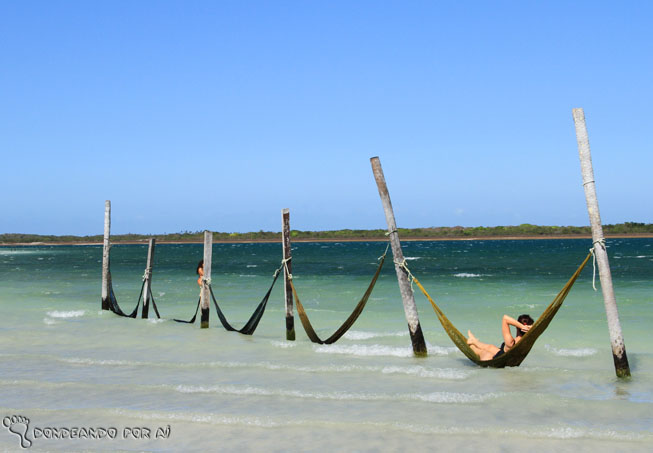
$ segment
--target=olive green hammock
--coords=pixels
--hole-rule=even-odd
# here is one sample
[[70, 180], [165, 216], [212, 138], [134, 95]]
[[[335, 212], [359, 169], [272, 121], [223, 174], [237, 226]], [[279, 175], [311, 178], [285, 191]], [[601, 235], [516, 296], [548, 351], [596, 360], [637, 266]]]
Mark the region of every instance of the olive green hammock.
[[417, 279], [410, 272], [404, 262], [402, 266], [431, 304], [442, 326], [455, 345], [472, 361], [478, 365], [484, 367], [502, 368], [508, 366], [519, 366], [530, 351], [536, 340], [546, 329], [559, 309], [583, 269], [592, 255], [591, 251], [559, 293], [532, 326], [513, 347], [503, 354], [490, 360], [480, 360], [479, 356], [475, 353], [467, 343], [467, 338], [451, 323]]
[[332, 344], [342, 337], [353, 325], [363, 311], [376, 283], [384, 263], [387, 251], [387, 247], [385, 253], [379, 259], [380, 263], [366, 291], [350, 315], [340, 327], [330, 336], [324, 340], [319, 337], [312, 326], [304, 308], [297, 294], [296, 288], [293, 283], [292, 274], [288, 273], [293, 296], [297, 304], [297, 312], [306, 333], [309, 338], [313, 343], [324, 344]]

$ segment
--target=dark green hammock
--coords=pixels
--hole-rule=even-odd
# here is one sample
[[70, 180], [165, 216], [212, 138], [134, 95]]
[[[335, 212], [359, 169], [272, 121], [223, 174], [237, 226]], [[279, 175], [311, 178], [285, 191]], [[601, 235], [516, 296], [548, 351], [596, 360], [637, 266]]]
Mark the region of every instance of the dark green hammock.
[[[233, 331], [248, 335], [252, 335], [256, 329], [264, 313], [271, 293], [282, 268], [281, 266], [275, 273], [272, 283], [267, 292], [245, 325], [240, 329], [234, 328], [227, 320], [219, 306], [210, 285], [209, 286], [211, 297], [219, 318], [224, 328], [229, 331]], [[198, 303], [198, 309], [199, 307], [199, 301]], [[195, 320], [195, 314], [193, 321]]]
[[[145, 283], [145, 279], [139, 292], [139, 297], [135, 307], [131, 313], [127, 314], [120, 308], [112, 286], [111, 274], [110, 271], [108, 276], [109, 298], [109, 307], [112, 312], [119, 316], [132, 318], [136, 318], [139, 306], [142, 300], [143, 290]], [[160, 318], [160, 316], [150, 287], [144, 303], [145, 304], [151, 301], [152, 305], [157, 317]]]
[[453, 342], [468, 358], [479, 366], [486, 367], [502, 368], [508, 366], [519, 366], [530, 351], [536, 340], [546, 329], [559, 309], [583, 269], [592, 255], [591, 251], [563, 288], [532, 326], [513, 347], [503, 354], [490, 360], [482, 361], [467, 343], [467, 339], [448, 319], [415, 277], [411, 275], [413, 280], [430, 302], [442, 326]]
[[293, 296], [296, 301], [298, 314], [305, 331], [312, 342], [320, 344], [332, 344], [342, 337], [351, 327], [356, 321], [362, 312], [371, 294], [383, 266], [385, 259], [385, 253], [380, 259], [379, 265], [371, 282], [363, 296], [356, 306], [351, 314], [345, 321], [331, 336], [324, 340], [320, 339], [310, 322], [303, 306], [297, 294], [292, 278], [289, 280], [291, 285]]
[[192, 324], [195, 322], [200, 305], [201, 301], [201, 295], [197, 303], [196, 310], [192, 318], [189, 320], [188, 321], [179, 319], [173, 319], [174, 321], [182, 323], [187, 323]]
[[[281, 267], [275, 271], [272, 283], [266, 294], [264, 296], [247, 322], [241, 329], [236, 329], [229, 323], [221, 310], [212, 290], [212, 287], [209, 283], [210, 294], [218, 316], [224, 328], [229, 331], [233, 331], [248, 335], [252, 335], [256, 329], [264, 313], [271, 293], [282, 267]], [[174, 319], [174, 321], [185, 323], [194, 323], [201, 303], [201, 295], [198, 300], [195, 313], [191, 319], [187, 321], [186, 320]]]

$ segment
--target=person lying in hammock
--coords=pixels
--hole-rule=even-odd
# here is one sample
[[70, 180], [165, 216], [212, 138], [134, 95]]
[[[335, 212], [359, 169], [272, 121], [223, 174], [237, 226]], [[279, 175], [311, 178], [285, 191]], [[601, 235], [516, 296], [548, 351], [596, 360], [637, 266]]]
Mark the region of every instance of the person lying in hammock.
[[[532, 318], [527, 314], [521, 314], [517, 320], [505, 314], [502, 319], [502, 333], [504, 341], [500, 347], [491, 344], [481, 343], [468, 329], [468, 336], [467, 343], [476, 354], [484, 361], [496, 358], [509, 351], [531, 327], [534, 322]], [[512, 337], [510, 326], [514, 326], [517, 330], [516, 337]]]

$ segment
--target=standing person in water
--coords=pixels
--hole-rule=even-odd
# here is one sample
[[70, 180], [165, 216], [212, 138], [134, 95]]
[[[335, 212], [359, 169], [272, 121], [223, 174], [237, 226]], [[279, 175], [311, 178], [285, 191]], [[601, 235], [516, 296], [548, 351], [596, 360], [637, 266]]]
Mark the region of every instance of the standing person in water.
[[[484, 361], [496, 358], [507, 352], [519, 342], [524, 334], [530, 329], [534, 322], [532, 318], [527, 313], [519, 316], [517, 320], [505, 314], [502, 319], [502, 333], [504, 341], [500, 347], [491, 344], [481, 343], [468, 329], [468, 336], [467, 343], [476, 354]], [[517, 330], [516, 337], [512, 337], [510, 326], [514, 326]]]
[[203, 266], [203, 260], [200, 260], [197, 266], [196, 271], [197, 275], [199, 276], [197, 281], [199, 286], [202, 287], [202, 280], [204, 275]]

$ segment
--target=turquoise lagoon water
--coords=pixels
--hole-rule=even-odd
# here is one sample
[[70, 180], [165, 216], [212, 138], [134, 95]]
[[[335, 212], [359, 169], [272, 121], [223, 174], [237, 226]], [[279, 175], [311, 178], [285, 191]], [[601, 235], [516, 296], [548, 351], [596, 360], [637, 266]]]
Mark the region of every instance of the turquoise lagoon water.
[[[399, 451], [409, 448], [419, 451], [481, 450], [488, 451], [651, 451], [653, 447], [653, 355], [651, 351], [653, 248], [652, 239], [618, 239], [607, 241], [621, 321], [633, 375], [629, 381], [615, 378], [602, 295], [592, 289], [592, 265], [587, 267], [557, 316], [520, 367], [500, 370], [477, 368], [452, 345], [423, 296], [416, 294], [420, 319], [430, 354], [425, 358], [413, 357], [393, 266], [386, 265], [364, 313], [349, 333], [337, 343], [323, 346], [310, 343], [296, 318], [297, 340], [286, 342], [282, 284], [277, 284], [257, 332], [251, 337], [225, 331], [212, 311], [210, 329], [176, 323], [170, 318], [191, 318], [198, 296], [195, 265], [202, 256], [202, 245], [157, 245], [152, 289], [163, 320], [125, 319], [100, 309], [101, 246], [0, 247], [0, 396], [0, 449], [20, 451], [19, 437], [8, 429], [27, 431], [32, 449], [70, 451]], [[460, 330], [470, 329], [482, 340], [500, 344], [500, 318], [503, 313], [539, 315], [580, 263], [591, 245], [589, 240], [407, 242], [402, 245], [409, 266]], [[364, 291], [386, 244], [362, 241], [358, 243], [299, 243], [293, 245], [293, 273], [298, 292], [319, 335], [328, 336], [344, 320]], [[225, 313], [234, 326], [242, 325], [265, 292], [280, 261], [281, 249], [279, 244], [215, 244], [213, 251], [213, 287]], [[131, 311], [138, 297], [147, 251], [145, 246], [113, 246], [111, 258], [114, 287], [122, 310]], [[115, 438], [53, 438], [74, 428], [115, 428]], [[29, 425], [11, 422], [14, 415], [29, 418]]]

